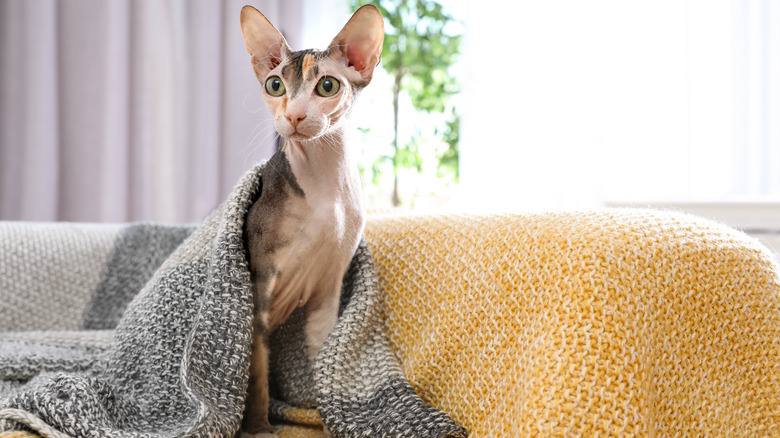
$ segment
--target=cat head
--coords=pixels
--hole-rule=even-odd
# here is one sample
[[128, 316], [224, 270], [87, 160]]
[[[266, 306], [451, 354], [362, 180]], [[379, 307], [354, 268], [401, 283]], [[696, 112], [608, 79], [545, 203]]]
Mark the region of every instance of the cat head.
[[370, 83], [374, 68], [380, 60], [384, 35], [384, 26], [381, 14], [375, 6], [367, 5], [357, 10], [325, 50], [310, 50], [292, 51], [284, 38], [262, 14], [251, 6], [245, 6], [241, 12], [241, 28], [254, 71], [263, 88], [263, 99], [274, 117], [274, 124], [278, 134], [291, 139], [301, 141], [315, 139], [338, 127], [349, 111], [358, 91]]

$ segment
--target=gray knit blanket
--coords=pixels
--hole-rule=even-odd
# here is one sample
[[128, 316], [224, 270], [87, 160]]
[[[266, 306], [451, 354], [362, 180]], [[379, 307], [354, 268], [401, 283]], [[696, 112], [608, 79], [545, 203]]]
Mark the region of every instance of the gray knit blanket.
[[[242, 234], [244, 216], [259, 192], [263, 163], [244, 176], [223, 204], [198, 226], [169, 226], [154, 224], [104, 225], [0, 222], [0, 431], [27, 430], [44, 437], [232, 437], [238, 430], [246, 394], [251, 337], [252, 293]], [[323, 429], [337, 437], [420, 437], [465, 436], [465, 431], [447, 415], [422, 402], [407, 381], [386, 339], [377, 283], [368, 246], [362, 242], [345, 277], [339, 321], [312, 364], [302, 351], [301, 315], [296, 313], [272, 336], [272, 421], [279, 428]]]

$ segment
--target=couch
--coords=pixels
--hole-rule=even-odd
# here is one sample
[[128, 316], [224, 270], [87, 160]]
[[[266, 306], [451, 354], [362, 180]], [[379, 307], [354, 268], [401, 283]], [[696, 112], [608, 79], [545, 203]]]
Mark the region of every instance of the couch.
[[[424, 215], [374, 214], [368, 221], [365, 237], [373, 257], [383, 302], [384, 329], [406, 377], [422, 400], [452, 416], [473, 437], [560, 436], [780, 436], [780, 271], [772, 253], [747, 235], [719, 224], [676, 212], [609, 208], [597, 211], [494, 215]], [[56, 296], [48, 293], [0, 304], [0, 328], [7, 333], [75, 328], [77, 316], [87, 304], [74, 296]], [[68, 241], [53, 242], [29, 233], [31, 251], [49, 254], [53, 267], [47, 275], [60, 275], [64, 288], [86, 287], [95, 274], [84, 272], [56, 272], [56, 259], [78, 257], [89, 251], [109, 251], [111, 225], [74, 225]], [[36, 320], [36, 314], [45, 306], [58, 306], [67, 315], [59, 321]], [[2, 438], [34, 437], [33, 432], [0, 432]], [[0, 266], [11, 257], [26, 257], [26, 253], [0, 254]]]

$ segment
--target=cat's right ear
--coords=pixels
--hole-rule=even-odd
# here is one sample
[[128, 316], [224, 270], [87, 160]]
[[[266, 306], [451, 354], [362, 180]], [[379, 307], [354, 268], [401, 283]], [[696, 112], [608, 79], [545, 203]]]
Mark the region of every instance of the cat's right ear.
[[253, 7], [247, 5], [242, 8], [240, 17], [241, 27], [247, 50], [251, 56], [251, 62], [257, 76], [262, 80], [268, 73], [282, 62], [283, 56], [290, 52], [289, 46], [284, 38], [263, 14]]

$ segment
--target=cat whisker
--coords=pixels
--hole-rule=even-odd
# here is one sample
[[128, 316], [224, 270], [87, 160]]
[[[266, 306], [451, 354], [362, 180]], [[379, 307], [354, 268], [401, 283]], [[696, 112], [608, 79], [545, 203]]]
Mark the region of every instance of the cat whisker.
[[[246, 143], [244, 150], [244, 157], [243, 166], [247, 167], [250, 157], [261, 147], [267, 142], [270, 137], [276, 134], [273, 123], [268, 124], [269, 120], [262, 120], [255, 128], [250, 135], [249, 139]], [[263, 126], [264, 123], [267, 126]]]
[[270, 128], [273, 128], [273, 121], [269, 119], [263, 119], [259, 120], [255, 128], [251, 131], [250, 136], [251, 137], [250, 142], [255, 140], [259, 135]]
[[268, 125], [268, 121], [262, 121], [254, 128], [249, 137], [246, 143], [246, 150], [250, 145], [254, 145], [254, 148], [266, 141], [270, 135], [276, 132], [272, 124]]
[[329, 147], [335, 152], [340, 152], [340, 149], [343, 150], [343, 145], [337, 140], [333, 134], [329, 133], [325, 133], [322, 137], [322, 142], [326, 144]]
[[285, 173], [276, 167], [272, 160], [268, 160], [266, 163], [266, 165], [278, 174], [280, 175], [284, 175]]
[[249, 98], [252, 98], [252, 102], [257, 100], [250, 94], [246, 94], [243, 99], [242, 103], [245, 110], [253, 114], [255, 114], [259, 112], [265, 108], [264, 106], [258, 106], [254, 109], [249, 107], [247, 103]]

